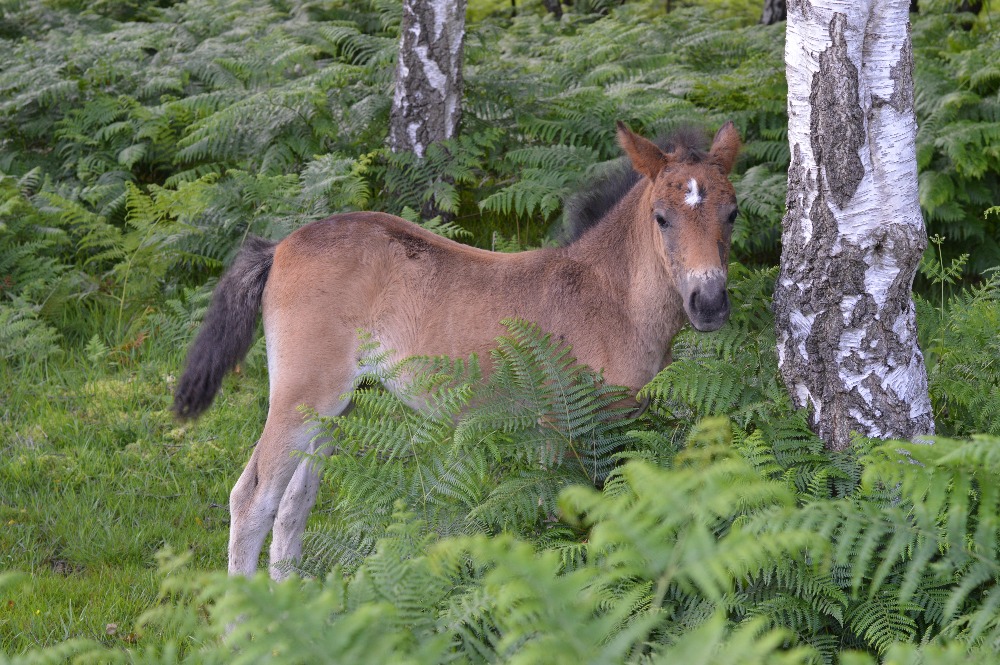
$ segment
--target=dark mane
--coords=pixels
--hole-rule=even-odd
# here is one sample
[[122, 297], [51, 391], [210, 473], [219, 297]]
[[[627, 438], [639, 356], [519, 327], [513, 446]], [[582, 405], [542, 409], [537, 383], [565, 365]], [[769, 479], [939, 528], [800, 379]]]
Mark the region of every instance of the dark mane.
[[[588, 230], [596, 226], [613, 207], [632, 189], [642, 176], [631, 168], [625, 157], [617, 160], [601, 174], [585, 184], [583, 188], [566, 201], [563, 221], [557, 236], [558, 243], [563, 246], [570, 244], [579, 238]], [[678, 129], [666, 138], [659, 138], [654, 141], [660, 148], [669, 153], [680, 147], [686, 149], [686, 163], [701, 163], [708, 155], [704, 148], [707, 137], [701, 129], [687, 126]]]

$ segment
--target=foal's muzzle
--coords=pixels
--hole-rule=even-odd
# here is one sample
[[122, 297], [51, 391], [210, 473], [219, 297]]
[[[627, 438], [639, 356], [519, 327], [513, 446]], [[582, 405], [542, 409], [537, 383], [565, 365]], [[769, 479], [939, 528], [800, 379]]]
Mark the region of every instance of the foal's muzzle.
[[684, 304], [689, 318], [694, 328], [700, 331], [707, 332], [716, 330], [722, 327], [728, 319], [730, 314], [730, 305], [726, 287], [725, 278], [721, 276], [693, 283]]

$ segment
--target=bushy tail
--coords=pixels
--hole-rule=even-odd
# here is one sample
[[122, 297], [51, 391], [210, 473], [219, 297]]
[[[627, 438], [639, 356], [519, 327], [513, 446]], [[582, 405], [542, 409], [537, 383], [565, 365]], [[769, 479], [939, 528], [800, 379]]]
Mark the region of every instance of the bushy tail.
[[250, 236], [230, 268], [221, 279], [214, 292], [211, 304], [198, 335], [189, 350], [185, 369], [175, 392], [173, 410], [180, 418], [196, 418], [210, 406], [225, 376], [246, 354], [252, 344], [263, 292], [273, 261], [275, 243], [261, 238]]

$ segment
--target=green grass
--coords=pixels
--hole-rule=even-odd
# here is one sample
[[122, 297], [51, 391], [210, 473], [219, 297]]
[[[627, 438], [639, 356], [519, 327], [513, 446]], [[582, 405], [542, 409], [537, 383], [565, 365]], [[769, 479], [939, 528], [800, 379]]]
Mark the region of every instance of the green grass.
[[191, 552], [193, 566], [204, 569], [225, 569], [228, 532], [228, 492], [245, 464], [265, 416], [266, 380], [259, 354], [253, 355], [240, 374], [229, 377], [216, 407], [198, 423], [178, 423], [169, 412], [172, 386], [181, 365], [179, 350], [137, 352], [127, 363], [96, 365], [82, 357], [65, 358], [60, 364], [26, 369], [0, 366], [0, 381], [4, 387], [0, 409], [0, 570], [27, 573], [21, 583], [0, 593], [0, 652], [14, 653], [78, 636], [126, 646], [136, 640], [135, 619], [158, 600], [157, 552], [165, 548]]

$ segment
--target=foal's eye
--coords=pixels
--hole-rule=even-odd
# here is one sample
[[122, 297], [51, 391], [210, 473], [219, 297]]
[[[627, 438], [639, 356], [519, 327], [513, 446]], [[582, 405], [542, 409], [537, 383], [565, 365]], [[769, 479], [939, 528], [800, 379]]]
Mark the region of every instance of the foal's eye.
[[668, 220], [664, 214], [660, 212], [654, 212], [654, 217], [658, 225], [662, 228], [666, 228], [669, 224]]
[[728, 218], [728, 222], [730, 225], [734, 224], [736, 219], [738, 215], [738, 210], [734, 210], [729, 214]]

